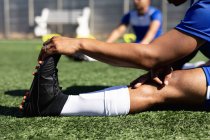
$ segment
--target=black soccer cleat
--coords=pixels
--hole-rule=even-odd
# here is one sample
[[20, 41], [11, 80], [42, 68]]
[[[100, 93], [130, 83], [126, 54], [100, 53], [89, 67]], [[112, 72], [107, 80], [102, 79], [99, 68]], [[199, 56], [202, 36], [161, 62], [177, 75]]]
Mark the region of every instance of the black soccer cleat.
[[45, 59], [44, 63], [40, 65], [40, 67], [34, 77], [30, 90], [23, 98], [20, 108], [23, 113], [24, 116], [59, 116], [64, 105], [68, 97], [68, 95], [63, 94], [59, 86], [57, 73], [58, 71], [56, 67], [58, 62], [60, 58], [60, 55], [56, 54]]

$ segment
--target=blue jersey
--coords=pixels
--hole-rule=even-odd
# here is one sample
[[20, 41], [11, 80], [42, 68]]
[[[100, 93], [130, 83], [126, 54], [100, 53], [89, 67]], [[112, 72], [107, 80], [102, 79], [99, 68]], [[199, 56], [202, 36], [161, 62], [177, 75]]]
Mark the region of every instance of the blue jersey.
[[208, 42], [210, 42], [210, 0], [199, 0], [194, 3], [194, 1], [191, 2], [191, 6], [186, 13], [185, 17], [184, 18], [179, 25], [176, 26], [176, 29], [184, 32], [189, 34], [200, 38], [207, 41]]
[[153, 7], [150, 6], [148, 11], [147, 13], [143, 15], [139, 15], [137, 11], [138, 10], [133, 10], [128, 13], [122, 17], [121, 24], [127, 25], [125, 26], [131, 25], [135, 34], [137, 38], [136, 39], [136, 43], [139, 43], [144, 37], [149, 29], [150, 23], [155, 20], [161, 21], [160, 22], [161, 24], [155, 36], [155, 38], [156, 38], [162, 34], [162, 16], [161, 12], [157, 9]]

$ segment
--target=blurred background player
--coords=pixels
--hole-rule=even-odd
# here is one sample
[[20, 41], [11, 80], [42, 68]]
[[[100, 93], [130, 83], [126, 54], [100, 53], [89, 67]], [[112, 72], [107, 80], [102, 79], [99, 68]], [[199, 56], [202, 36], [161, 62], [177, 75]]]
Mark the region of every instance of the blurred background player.
[[115, 29], [112, 32], [106, 41], [110, 43], [115, 41], [123, 35], [126, 31], [129, 25], [131, 26], [136, 36], [136, 38], [135, 42], [138, 43], [146, 44], [150, 43], [153, 39], [161, 35], [162, 33], [162, 16], [161, 12], [157, 9], [149, 5], [151, 4], [150, 0], [134, 0], [135, 8], [135, 9], [130, 11], [126, 14], [123, 17], [119, 26]]

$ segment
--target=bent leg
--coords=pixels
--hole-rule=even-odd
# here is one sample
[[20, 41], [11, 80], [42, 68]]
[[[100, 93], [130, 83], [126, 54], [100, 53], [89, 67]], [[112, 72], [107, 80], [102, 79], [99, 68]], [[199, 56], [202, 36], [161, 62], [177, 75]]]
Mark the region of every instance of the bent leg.
[[172, 74], [172, 78], [169, 79], [169, 85], [164, 87], [160, 89], [155, 83], [150, 82], [146, 84], [141, 86], [137, 89], [133, 89], [129, 88], [130, 96], [130, 113], [134, 113], [144, 111], [152, 108], [153, 107], [165, 107], [170, 106], [183, 107], [194, 108], [201, 107], [204, 105], [206, 98], [206, 92], [207, 88], [206, 83], [206, 78], [204, 72], [201, 68], [196, 68], [198, 69], [183, 70], [175, 71]]
[[133, 89], [125, 87], [114, 87], [95, 92], [90, 93], [86, 93], [80, 94], [76, 96], [69, 96], [69, 98], [65, 104], [63, 109], [60, 115], [67, 116], [75, 115], [80, 116], [106, 116], [125, 115], [129, 113], [135, 113], [143, 111], [152, 109], [154, 107], [164, 108], [169, 106], [194, 108], [203, 106], [205, 101], [206, 91], [206, 80], [204, 72], [200, 67], [196, 69], [175, 71], [172, 74], [172, 78], [169, 79], [169, 85], [162, 88], [160, 88], [154, 83], [150, 82], [137, 88], [138, 89]]

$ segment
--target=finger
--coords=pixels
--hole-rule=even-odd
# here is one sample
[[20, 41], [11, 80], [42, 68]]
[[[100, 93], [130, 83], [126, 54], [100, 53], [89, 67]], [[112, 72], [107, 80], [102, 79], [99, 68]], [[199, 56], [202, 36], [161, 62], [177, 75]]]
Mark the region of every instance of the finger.
[[48, 56], [51, 54], [52, 54], [52, 53], [55, 49], [53, 48], [55, 48], [53, 44], [50, 44], [43, 46], [40, 52], [38, 59], [38, 61], [42, 61]]
[[130, 87], [131, 85], [132, 89], [137, 81], [137, 79], [136, 79], [130, 83]]
[[167, 85], [169, 84], [169, 81], [168, 81], [172, 76], [172, 71], [173, 71], [172, 67], [171, 67], [166, 75], [164, 79], [164, 84]]
[[168, 74], [167, 74], [164, 79], [164, 84], [167, 85], [169, 84], [169, 81], [168, 80], [172, 77], [172, 73]]
[[164, 85], [169, 85], [169, 83], [168, 79], [165, 79], [164, 81]]
[[141, 76], [139, 77], [130, 83], [130, 87], [131, 85], [133, 87], [137, 82], [138, 84], [139, 79], [143, 76]]
[[136, 88], [140, 86], [150, 79], [151, 78], [147, 75], [145, 75], [141, 76], [138, 80], [138, 82], [134, 85]]
[[150, 79], [150, 75], [149, 77], [150, 74], [146, 74], [144, 75], [143, 75], [138, 78], [130, 83], [130, 86], [133, 88], [137, 88], [143, 84], [148, 80]]
[[164, 83], [160, 80], [160, 78], [156, 76], [156, 77], [153, 78], [153, 81], [161, 85]]
[[43, 64], [43, 61], [38, 61], [38, 62], [40, 65]]
[[54, 37], [53, 37], [49, 39], [43, 43], [43, 46], [47, 45], [52, 42]]
[[53, 54], [56, 50], [56, 48], [54, 44], [51, 43], [43, 47], [43, 50], [44, 54], [49, 54], [47, 55]]
[[43, 56], [45, 52], [44, 51], [43, 46], [42, 49], [41, 49], [38, 57], [38, 61], [42, 61], [43, 60]]
[[23, 106], [21, 104], [19, 107], [20, 111], [24, 110], [23, 109]]
[[142, 83], [138, 83], [133, 86], [134, 89], [138, 88], [142, 85], [144, 84]]
[[172, 73], [173, 69], [171, 66], [169, 69], [168, 67], [168, 70], [166, 72], [167, 75]]
[[36, 75], [37, 73], [38, 72], [33, 72], [32, 75]]
[[38, 57], [38, 62], [41, 61], [43, 61], [45, 57], [46, 54], [45, 53], [41, 51]]

